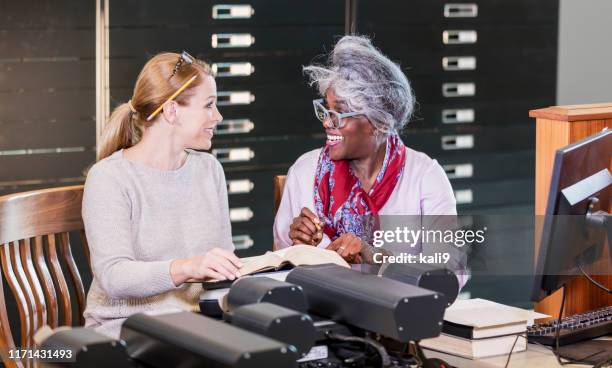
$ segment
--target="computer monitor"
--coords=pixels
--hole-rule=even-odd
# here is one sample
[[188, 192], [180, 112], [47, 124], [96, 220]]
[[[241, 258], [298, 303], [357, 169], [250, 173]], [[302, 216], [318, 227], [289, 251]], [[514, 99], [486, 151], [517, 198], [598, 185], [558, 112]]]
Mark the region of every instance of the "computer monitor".
[[609, 171], [612, 155], [612, 130], [606, 130], [560, 149], [556, 152], [546, 210], [544, 218], [532, 296], [532, 301], [539, 301], [563, 286], [572, 275], [578, 274], [579, 266], [583, 267], [588, 266], [600, 258], [605, 246], [606, 230], [610, 231], [610, 216], [607, 212], [612, 202], [612, 176]]

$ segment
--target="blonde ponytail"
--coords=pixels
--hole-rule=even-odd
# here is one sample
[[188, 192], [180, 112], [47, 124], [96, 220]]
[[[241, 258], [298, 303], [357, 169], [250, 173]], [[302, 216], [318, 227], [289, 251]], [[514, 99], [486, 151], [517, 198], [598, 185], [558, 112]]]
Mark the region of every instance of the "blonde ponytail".
[[135, 118], [128, 103], [124, 103], [116, 107], [112, 113], [108, 122], [103, 129], [100, 140], [98, 144], [97, 160], [101, 160], [109, 156], [118, 150], [124, 148], [128, 148], [139, 142], [141, 135], [141, 131], [135, 126]]

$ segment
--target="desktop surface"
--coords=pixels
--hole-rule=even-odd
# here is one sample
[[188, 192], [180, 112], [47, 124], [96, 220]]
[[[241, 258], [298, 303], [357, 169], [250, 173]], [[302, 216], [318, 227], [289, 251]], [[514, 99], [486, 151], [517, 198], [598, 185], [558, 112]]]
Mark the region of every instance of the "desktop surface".
[[[528, 343], [526, 351], [513, 353], [508, 366], [510, 368], [523, 368], [527, 367], [548, 368], [556, 368], [560, 367], [555, 356], [550, 348], [534, 344]], [[424, 349], [425, 356], [429, 358], [439, 358], [458, 368], [502, 368], [506, 366], [508, 355], [504, 355], [474, 360], [439, 352]], [[599, 339], [607, 341], [612, 345], [612, 335]], [[563, 367], [585, 367], [585, 365], [575, 364], [568, 364]]]

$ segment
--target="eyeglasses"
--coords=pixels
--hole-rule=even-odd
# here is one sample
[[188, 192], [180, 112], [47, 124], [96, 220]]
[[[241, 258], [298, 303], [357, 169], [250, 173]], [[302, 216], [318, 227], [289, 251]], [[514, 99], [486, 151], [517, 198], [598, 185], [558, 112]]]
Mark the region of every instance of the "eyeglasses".
[[195, 58], [185, 51], [183, 51], [179, 57], [174, 67], [172, 74], [169, 79], [171, 79], [179, 70], [183, 64], [184, 63], [188, 64], [192, 64], [193, 63]]
[[323, 105], [324, 99], [313, 100], [313, 103], [315, 114], [318, 120], [325, 124], [329, 121], [331, 122], [331, 128], [338, 129], [343, 128], [346, 124], [345, 118], [361, 115], [363, 113], [355, 112], [339, 113], [333, 110], [329, 110]]
[[[197, 73], [188, 80], [175, 92], [167, 99], [152, 113], [147, 117], [146, 121], [152, 120], [158, 113], [162, 111], [164, 104], [175, 99], [178, 95], [182, 92], [197, 78]], [[180, 56], [174, 67], [173, 72], [169, 79], [175, 76], [183, 64], [192, 64], [195, 60], [195, 58], [185, 51], [183, 51]]]

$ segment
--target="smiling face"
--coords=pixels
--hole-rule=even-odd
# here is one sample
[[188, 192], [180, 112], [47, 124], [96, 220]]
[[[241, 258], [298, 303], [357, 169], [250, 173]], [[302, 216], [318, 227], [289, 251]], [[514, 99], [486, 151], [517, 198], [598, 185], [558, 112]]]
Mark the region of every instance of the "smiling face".
[[[330, 147], [330, 158], [333, 160], [347, 160], [362, 159], [374, 154], [378, 146], [375, 134], [374, 136], [375, 129], [365, 115], [359, 115], [351, 117], [343, 118], [344, 125], [341, 129], [332, 128], [329, 120], [323, 123], [327, 136], [326, 144]], [[349, 112], [347, 104], [343, 101], [338, 99], [333, 88], [329, 88], [326, 93], [325, 101], [326, 108], [341, 113]]]
[[177, 122], [176, 136], [178, 143], [187, 148], [202, 150], [207, 150], [211, 148], [214, 127], [223, 119], [217, 108], [216, 102], [217, 96], [216, 82], [212, 76], [207, 75], [201, 84], [195, 87], [191, 91], [193, 94], [187, 99], [186, 104], [177, 106]]

